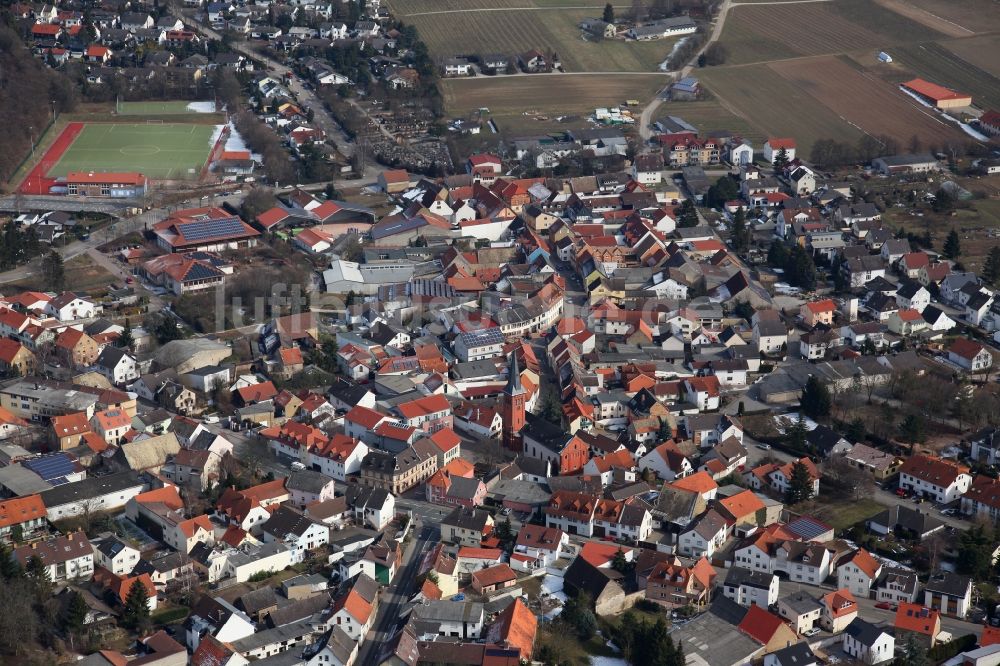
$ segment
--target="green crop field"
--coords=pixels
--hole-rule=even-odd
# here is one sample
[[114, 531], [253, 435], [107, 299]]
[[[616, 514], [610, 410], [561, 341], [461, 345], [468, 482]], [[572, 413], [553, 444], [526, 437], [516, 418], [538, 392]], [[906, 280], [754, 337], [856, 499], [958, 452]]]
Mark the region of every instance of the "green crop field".
[[74, 171], [119, 172], [140, 172], [154, 179], [197, 179], [212, 149], [211, 141], [217, 127], [211, 125], [146, 123], [120, 124], [91, 124], [87, 123], [56, 165], [47, 171], [48, 176], [60, 177]]
[[193, 104], [203, 105], [207, 102], [169, 101], [145, 101], [143, 102], [121, 102], [117, 104], [117, 111], [119, 115], [130, 115], [135, 116], [148, 115], [152, 116], [171, 115], [186, 115], [204, 112], [191, 108]]

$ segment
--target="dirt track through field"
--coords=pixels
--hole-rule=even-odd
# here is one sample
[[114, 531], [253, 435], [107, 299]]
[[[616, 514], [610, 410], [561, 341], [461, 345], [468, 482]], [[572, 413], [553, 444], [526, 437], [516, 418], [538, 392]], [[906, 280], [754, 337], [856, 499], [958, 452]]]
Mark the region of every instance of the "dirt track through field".
[[952, 37], [967, 37], [976, 34], [973, 30], [968, 29], [952, 21], [943, 18], [921, 8], [911, 5], [902, 0], [875, 0], [875, 2], [885, 8], [895, 12], [927, 27]]

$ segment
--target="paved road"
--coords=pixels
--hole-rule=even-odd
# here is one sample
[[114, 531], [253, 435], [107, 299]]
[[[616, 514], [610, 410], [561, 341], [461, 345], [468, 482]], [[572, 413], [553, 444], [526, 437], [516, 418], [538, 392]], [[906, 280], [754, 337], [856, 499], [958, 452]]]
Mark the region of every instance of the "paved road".
[[362, 643], [357, 660], [358, 666], [373, 666], [377, 663], [381, 648], [393, 636], [401, 607], [415, 594], [415, 581], [421, 561], [429, 545], [436, 543], [439, 537], [439, 532], [435, 527], [428, 525], [420, 526], [419, 521], [416, 525], [417, 536], [406, 549], [403, 560], [405, 564], [397, 573], [391, 584], [381, 593], [379, 606], [373, 628]]
[[[721, 35], [731, 4], [730, 0], [724, 0], [717, 15], [713, 29], [709, 37], [702, 46], [692, 57], [687, 64], [677, 75], [678, 80], [688, 76], [692, 70], [699, 56], [705, 52], [711, 44], [718, 40]], [[640, 114], [639, 123], [639, 133], [643, 141], [649, 141], [653, 135], [651, 124], [656, 111], [662, 102], [662, 91], [658, 91], [656, 95]]]
[[[313, 91], [304, 86], [301, 80], [290, 68], [262, 54], [246, 42], [233, 41], [231, 45], [233, 49], [254, 60], [263, 63], [279, 76], [283, 77], [287, 74], [293, 74], [286, 86], [301, 104], [314, 110], [314, 123], [326, 133], [328, 139], [334, 143], [340, 153], [349, 158], [353, 156], [355, 145], [343, 128], [327, 111], [323, 103]], [[221, 35], [211, 28], [193, 19], [190, 24], [203, 35], [216, 40], [221, 40]], [[367, 165], [361, 178], [374, 180], [381, 170], [374, 165]], [[194, 19], [189, 12], [188, 17]]]

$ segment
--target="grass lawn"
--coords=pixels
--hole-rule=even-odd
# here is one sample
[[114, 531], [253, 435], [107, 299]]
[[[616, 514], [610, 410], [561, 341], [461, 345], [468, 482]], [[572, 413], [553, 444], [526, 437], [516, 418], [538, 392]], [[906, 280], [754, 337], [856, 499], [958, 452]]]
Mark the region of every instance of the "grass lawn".
[[56, 177], [79, 171], [110, 172], [140, 172], [152, 178], [165, 179], [197, 178], [210, 153], [212, 137], [216, 130], [213, 125], [195, 124], [148, 124], [144, 123], [124, 124], [87, 124], [58, 162], [47, 171], [48, 175]]
[[848, 528], [857, 523], [872, 517], [884, 510], [886, 507], [872, 499], [864, 498], [853, 501], [839, 501], [835, 504], [819, 504], [816, 510], [812, 512], [815, 517], [835, 528], [839, 532]]
[[[962, 251], [960, 259], [967, 270], [980, 271], [990, 249], [1000, 243], [1000, 199], [982, 199], [967, 202], [969, 207], [956, 210], [954, 215], [941, 215], [933, 213], [929, 208], [923, 210], [923, 217], [916, 216], [903, 209], [894, 208], [887, 211], [884, 217], [888, 224], [894, 227], [900, 227], [919, 235], [929, 230], [932, 234], [936, 249], [940, 250], [948, 233], [954, 228], [959, 234]], [[962, 182], [963, 187], [974, 188], [974, 184]]]
[[205, 102], [173, 101], [146, 101], [142, 102], [119, 102], [117, 110], [120, 115], [185, 115], [199, 112], [190, 107], [194, 104], [205, 104]]

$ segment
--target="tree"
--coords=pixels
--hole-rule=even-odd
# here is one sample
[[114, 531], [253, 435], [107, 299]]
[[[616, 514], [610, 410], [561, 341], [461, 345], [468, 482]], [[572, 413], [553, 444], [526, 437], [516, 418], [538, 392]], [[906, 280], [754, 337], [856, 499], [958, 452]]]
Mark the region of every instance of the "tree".
[[914, 413], [906, 416], [899, 427], [901, 440], [910, 444], [910, 450], [911, 456], [915, 451], [915, 444], [924, 442], [926, 438], [925, 429], [925, 421], [923, 415]]
[[584, 592], [580, 592], [575, 596], [570, 598], [565, 605], [560, 617], [565, 622], [574, 630], [580, 639], [586, 641], [591, 639], [596, 633], [598, 626], [596, 617], [591, 607], [591, 601], [589, 595]]
[[786, 502], [793, 505], [807, 500], [811, 498], [813, 494], [813, 480], [809, 470], [803, 462], [797, 461], [792, 467], [792, 473], [788, 490], [786, 494]]
[[64, 630], [71, 635], [78, 634], [84, 625], [88, 611], [88, 607], [83, 597], [79, 592], [73, 591], [62, 618], [62, 622]]
[[542, 404], [539, 409], [538, 416], [555, 425], [562, 425], [563, 413], [562, 407], [554, 391], [550, 389], [543, 395]]
[[51, 590], [52, 584], [50, 575], [47, 567], [38, 556], [31, 556], [27, 561], [25, 569], [25, 573], [27, 577], [33, 584], [40, 598], [47, 597]]
[[970, 576], [979, 581], [987, 580], [991, 577], [992, 563], [993, 535], [992, 530], [988, 531], [981, 525], [975, 525], [960, 535], [958, 546], [958, 556], [956, 560], [956, 572]]
[[123, 330], [118, 341], [118, 346], [126, 349], [131, 348], [134, 343], [134, 339], [129, 319], [127, 317], [124, 323]]
[[42, 262], [42, 271], [44, 282], [50, 290], [57, 291], [63, 291], [65, 283], [65, 271], [62, 257], [56, 250], [51, 250], [45, 257]]
[[855, 417], [848, 425], [844, 433], [845, 438], [854, 443], [862, 442], [866, 436], [866, 427], [862, 417]]
[[950, 259], [957, 259], [961, 253], [960, 239], [956, 230], [952, 229], [947, 237], [943, 247], [943, 251], [946, 257]]
[[782, 172], [789, 163], [788, 151], [782, 147], [774, 157], [773, 165], [776, 172]]
[[665, 442], [672, 437], [671, 426], [668, 420], [660, 418], [657, 434], [658, 441], [661, 443]]
[[612, 24], [615, 22], [615, 14], [613, 5], [611, 3], [607, 3], [604, 8], [603, 13], [602, 19], [605, 23]]
[[690, 199], [686, 199], [677, 210], [677, 225], [680, 227], [693, 227], [697, 226], [699, 221], [696, 208], [694, 204]]
[[908, 632], [906, 639], [902, 647], [902, 654], [893, 661], [893, 666], [929, 666], [929, 662], [926, 649], [918, 642], [915, 636], [912, 632]]
[[734, 215], [731, 231], [732, 244], [735, 251], [739, 253], [747, 250], [749, 246], [749, 231], [746, 224], [746, 216], [743, 208], [741, 206]]
[[807, 444], [806, 436], [807, 430], [803, 419], [799, 417], [790, 424], [786, 431], [785, 437], [789, 447], [797, 451], [805, 452]]
[[955, 203], [955, 199], [951, 192], [943, 188], [939, 188], [935, 193], [932, 205], [932, 211], [939, 213], [945, 213], [951, 211], [954, 207]]
[[624, 551], [619, 547], [612, 560], [611, 565], [612, 569], [621, 573], [627, 573], [629, 567], [629, 563], [625, 556]]
[[814, 260], [808, 250], [801, 246], [796, 244], [791, 249], [785, 266], [786, 278], [789, 284], [810, 292], [816, 288], [816, 269]]
[[769, 248], [767, 259], [767, 264], [773, 268], [784, 269], [788, 261], [788, 248], [784, 243], [778, 240], [773, 240]]
[[982, 271], [982, 278], [991, 285], [995, 286], [1000, 277], [1000, 246], [994, 246], [990, 251], [984, 264]]
[[128, 591], [122, 616], [125, 626], [139, 632], [148, 624], [150, 615], [148, 592], [145, 585], [142, 581], [137, 579], [132, 584]]
[[801, 411], [807, 416], [813, 419], [821, 419], [827, 417], [831, 411], [832, 402], [829, 390], [826, 385], [814, 375], [809, 377], [802, 394], [800, 402]]
[[705, 196], [705, 204], [710, 207], [721, 207], [728, 201], [735, 199], [739, 197], [739, 190], [734, 179], [729, 176], [721, 176], [708, 190]]

